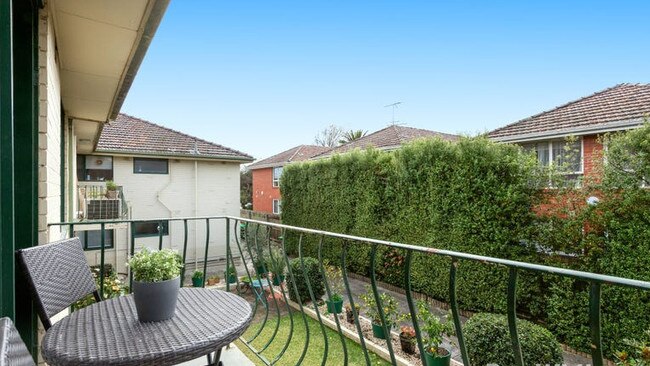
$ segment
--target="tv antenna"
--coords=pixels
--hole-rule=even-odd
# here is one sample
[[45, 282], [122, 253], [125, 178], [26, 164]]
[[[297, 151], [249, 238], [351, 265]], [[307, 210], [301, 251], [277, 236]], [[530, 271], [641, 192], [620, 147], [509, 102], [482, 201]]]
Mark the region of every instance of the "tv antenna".
[[395, 112], [396, 108], [398, 108], [400, 104], [402, 104], [401, 100], [397, 102], [387, 105], [383, 106], [386, 107], [392, 107], [392, 119], [391, 123], [392, 125], [396, 125], [399, 121], [395, 120]]

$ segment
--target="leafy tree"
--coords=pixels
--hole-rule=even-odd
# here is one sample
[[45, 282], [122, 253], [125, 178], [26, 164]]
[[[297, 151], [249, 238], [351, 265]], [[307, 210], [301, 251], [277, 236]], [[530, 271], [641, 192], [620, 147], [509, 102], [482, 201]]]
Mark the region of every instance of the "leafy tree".
[[331, 124], [326, 128], [318, 133], [315, 137], [314, 141], [318, 146], [334, 147], [338, 145], [341, 138], [344, 132], [342, 128], [338, 126]]
[[357, 140], [367, 135], [367, 131], [361, 130], [350, 130], [345, 132], [344, 132], [341, 139], [339, 140], [339, 144], [343, 144]]
[[240, 202], [243, 208], [247, 208], [246, 205], [250, 203], [252, 204], [252, 170], [248, 169], [240, 170]]

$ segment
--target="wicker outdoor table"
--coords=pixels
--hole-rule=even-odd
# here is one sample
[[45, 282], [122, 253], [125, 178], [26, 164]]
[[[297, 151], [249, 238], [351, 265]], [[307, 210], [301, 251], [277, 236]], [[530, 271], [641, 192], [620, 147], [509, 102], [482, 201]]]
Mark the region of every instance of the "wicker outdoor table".
[[180, 288], [176, 312], [172, 319], [160, 322], [140, 323], [138, 319], [132, 295], [106, 300], [72, 313], [55, 324], [46, 332], [42, 345], [42, 356], [49, 365], [172, 365], [194, 359], [217, 351], [217, 363], [221, 348], [238, 338], [247, 328], [252, 318], [252, 308], [246, 300], [234, 294], [222, 291], [197, 288]]

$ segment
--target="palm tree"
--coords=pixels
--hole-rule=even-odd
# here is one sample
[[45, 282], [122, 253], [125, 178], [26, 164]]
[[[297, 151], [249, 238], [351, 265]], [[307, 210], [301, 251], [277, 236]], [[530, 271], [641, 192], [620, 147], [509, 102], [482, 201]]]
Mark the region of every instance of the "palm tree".
[[344, 144], [353, 141], [357, 140], [363, 137], [367, 134], [367, 131], [361, 130], [351, 130], [344, 132], [342, 137], [339, 141], [339, 144]]

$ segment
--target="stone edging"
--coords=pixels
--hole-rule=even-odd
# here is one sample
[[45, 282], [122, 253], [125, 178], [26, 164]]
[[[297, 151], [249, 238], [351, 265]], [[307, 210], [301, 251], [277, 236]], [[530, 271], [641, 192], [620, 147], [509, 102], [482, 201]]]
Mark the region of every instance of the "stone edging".
[[[364, 337], [364, 341], [367, 349], [376, 354], [381, 358], [389, 362], [391, 362], [390, 354], [386, 348]], [[344, 326], [340, 326], [341, 330], [344, 336], [352, 340], [358, 344], [360, 344], [360, 339], [358, 334], [350, 330]], [[321, 316], [322, 323], [333, 330], [339, 332], [336, 323], [332, 320], [325, 316]], [[398, 366], [418, 366], [397, 355], [394, 355]], [[310, 317], [318, 321], [318, 316], [314, 310], [303, 306], [302, 311]], [[299, 311], [301, 310], [300, 305], [288, 299], [288, 304], [293, 308]], [[450, 364], [453, 366], [462, 366], [463, 364], [452, 359]], [[369, 321], [369, 320], [359, 315], [359, 320]], [[397, 334], [394, 330], [391, 334]]]

